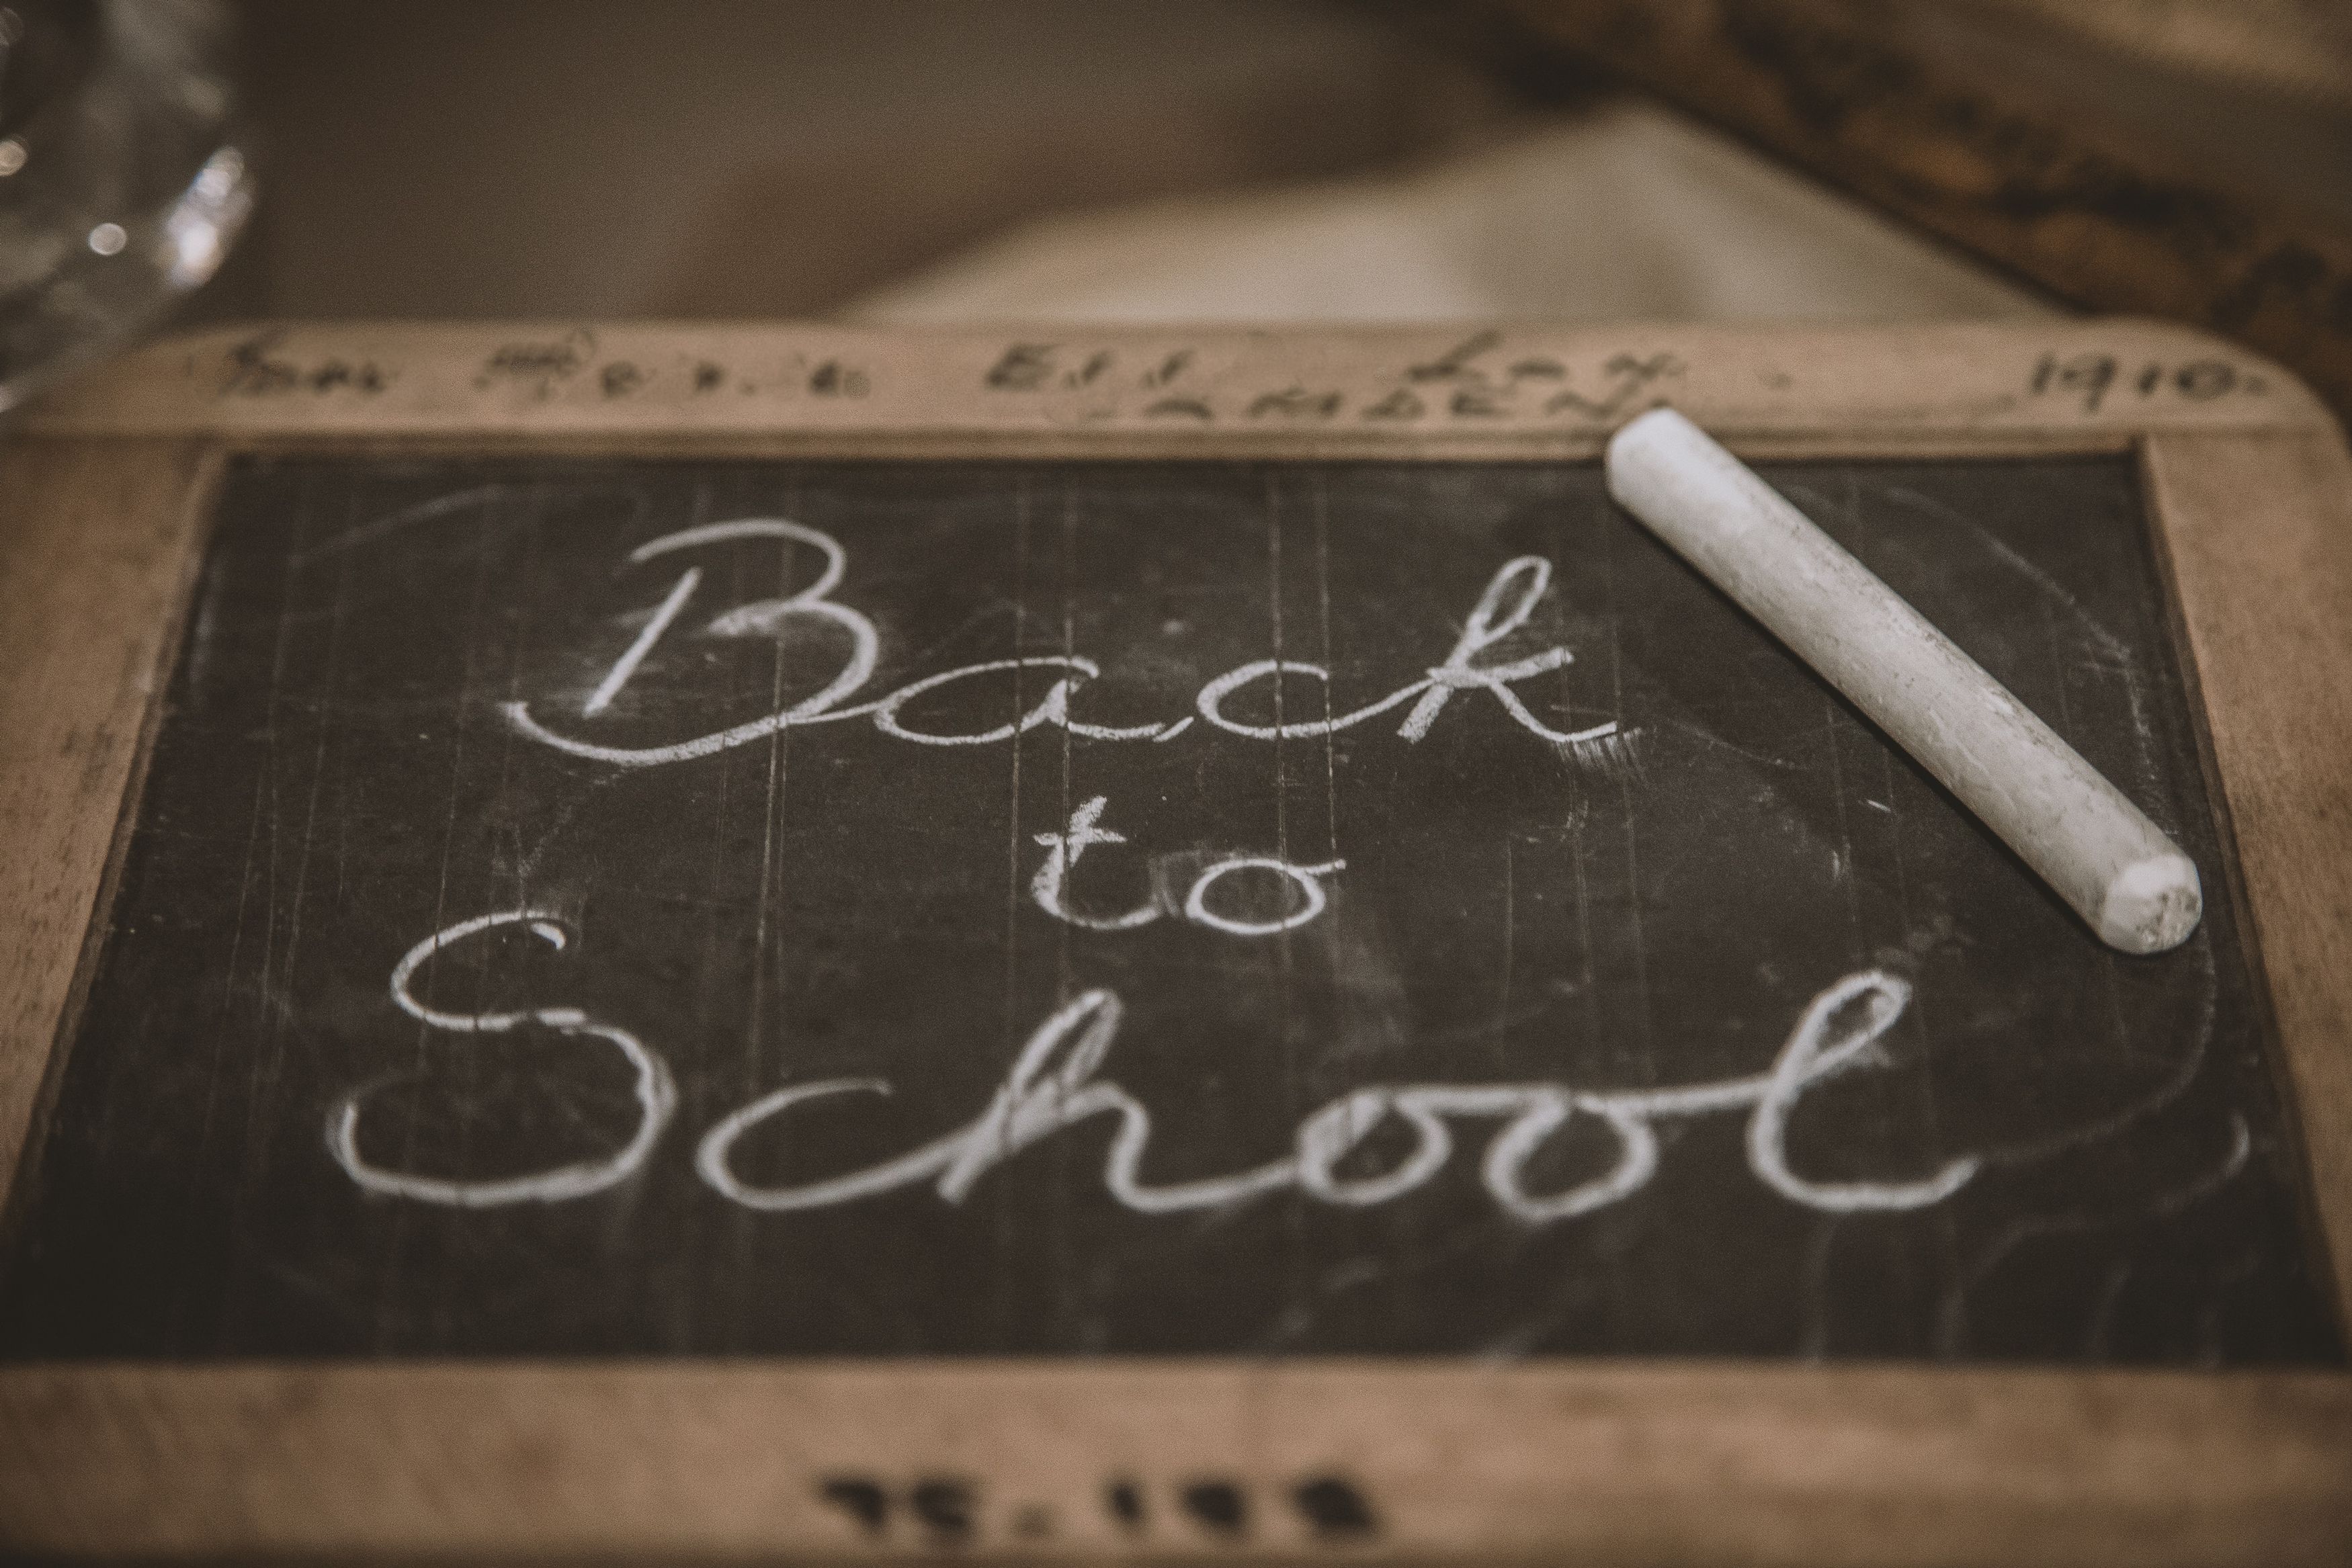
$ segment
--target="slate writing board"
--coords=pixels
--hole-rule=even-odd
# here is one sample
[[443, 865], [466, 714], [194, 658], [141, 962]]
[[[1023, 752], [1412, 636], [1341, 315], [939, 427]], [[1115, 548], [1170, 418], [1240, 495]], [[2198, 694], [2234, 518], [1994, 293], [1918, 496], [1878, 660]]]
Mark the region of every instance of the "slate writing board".
[[[342, 1355], [1323, 1354], [1832, 1357], [2158, 1364], [2341, 1363], [2288, 1114], [2258, 1014], [2132, 470], [2123, 457], [1776, 464], [1765, 474], [2015, 691], [2179, 840], [2215, 892], [2195, 939], [2155, 960], [2109, 953], [1957, 805], [1796, 662], [1607, 502], [1593, 464], [837, 461], [240, 457], [226, 478], [89, 986], [7, 1218], [0, 1354], [19, 1358]], [[1789, 1066], [1810, 1018], [1818, 1071]]]

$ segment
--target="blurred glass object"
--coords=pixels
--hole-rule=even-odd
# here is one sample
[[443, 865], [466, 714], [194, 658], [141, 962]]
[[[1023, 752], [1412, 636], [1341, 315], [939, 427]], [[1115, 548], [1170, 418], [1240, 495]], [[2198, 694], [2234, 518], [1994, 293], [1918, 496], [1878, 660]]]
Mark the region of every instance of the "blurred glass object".
[[175, 300], [213, 277], [251, 211], [255, 183], [237, 116], [230, 19], [217, 0], [7, 0], [0, 5], [0, 411], [11, 408], [58, 374], [155, 323]]

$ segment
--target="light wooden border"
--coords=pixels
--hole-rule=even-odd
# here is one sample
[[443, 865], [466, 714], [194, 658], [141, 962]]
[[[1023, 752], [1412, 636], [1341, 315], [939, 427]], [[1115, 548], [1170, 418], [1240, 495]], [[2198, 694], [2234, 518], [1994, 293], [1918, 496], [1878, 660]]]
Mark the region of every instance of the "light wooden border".
[[[57, 1364], [0, 1366], [0, 1552], [159, 1556], [864, 1556], [949, 1550], [988, 1558], [1228, 1555], [1843, 1563], [2336, 1564], [2352, 1560], [2352, 1375], [2068, 1371], [1702, 1362], [1235, 1361], [689, 1362]], [[217, 333], [161, 345], [31, 413], [0, 460], [0, 1179], [16, 1166], [99, 899], [224, 456], [252, 450], [1587, 458], [1633, 412], [1669, 400], [1749, 455], [1956, 455], [2137, 451], [2255, 952], [2294, 1089], [2339, 1303], [2352, 1303], [2352, 458], [2320, 405], [2283, 372], [2227, 345], [2166, 327], [2106, 323], [1747, 331], [1693, 328], [869, 333], [813, 327], [320, 327]], [[977, 1479], [978, 1532], [955, 1543], [903, 1515], [876, 1536], [811, 1490], [828, 1474]], [[1284, 1489], [1335, 1473], [1359, 1485], [1380, 1521], [1372, 1536], [1317, 1536]], [[1251, 1485], [1253, 1532], [1236, 1543], [1170, 1512], [1171, 1488], [1226, 1475]], [[1097, 1489], [1122, 1475], [1145, 1484], [1151, 1522], [1128, 1532], [1104, 1512]], [[1050, 1539], [1020, 1535], [1016, 1504], [1054, 1510]]]

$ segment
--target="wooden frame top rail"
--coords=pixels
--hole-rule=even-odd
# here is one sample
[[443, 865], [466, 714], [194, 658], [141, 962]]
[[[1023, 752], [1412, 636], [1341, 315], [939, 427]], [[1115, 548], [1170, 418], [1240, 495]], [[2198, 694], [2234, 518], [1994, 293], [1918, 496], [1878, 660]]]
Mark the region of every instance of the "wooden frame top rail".
[[237, 439], [460, 436], [477, 442], [611, 437], [830, 437], [1020, 452], [1104, 444], [1172, 455], [1591, 455], [1633, 413], [1667, 400], [1745, 450], [1819, 448], [1826, 435], [1839, 453], [2119, 447], [2142, 434], [2334, 428], [2326, 409], [2289, 375], [2256, 356], [2186, 329], [2151, 322], [2016, 325], [1554, 328], [1517, 325], [1300, 329], [1004, 328], [910, 332], [773, 324], [334, 324], [222, 329], [152, 346], [29, 411], [16, 434], [38, 436], [210, 435]]

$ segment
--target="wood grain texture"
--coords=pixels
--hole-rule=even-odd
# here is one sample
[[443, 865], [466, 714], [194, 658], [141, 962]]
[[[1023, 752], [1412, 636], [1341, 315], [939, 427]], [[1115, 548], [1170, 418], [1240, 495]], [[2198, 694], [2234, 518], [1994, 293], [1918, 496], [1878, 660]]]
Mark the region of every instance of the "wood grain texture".
[[1905, 35], [1890, 9], [1840, 0], [1507, 0], [1505, 8], [1538, 38], [1570, 47], [1685, 108], [1937, 235], [2009, 267], [2086, 308], [2152, 312], [2229, 333], [2289, 363], [2339, 410], [2352, 408], [2352, 238], [2170, 163], [2149, 146], [2030, 93], [1982, 64], [1955, 59]]
[[[1321, 1546], [1428, 1558], [1830, 1565], [2340, 1563], [2352, 1550], [2352, 1500], [2340, 1445], [2352, 1425], [2352, 1385], [2342, 1378], [1634, 1367], [905, 1363], [876, 1366], [701, 1363], [689, 1365], [11, 1369], [0, 1375], [0, 1449], [26, 1457], [0, 1473], [0, 1542], [18, 1551], [191, 1554], [341, 1553], [397, 1544], [414, 1555], [826, 1554], [953, 1544], [982, 1557], [1190, 1556], [1231, 1544], [1159, 1506], [1167, 1486], [1229, 1474], [1257, 1478], [1245, 1543], [1288, 1555]], [[820, 1492], [826, 1479], [973, 1477], [972, 1527], [946, 1541], [903, 1517], [869, 1534]], [[1332, 1542], [1282, 1501], [1286, 1483], [1345, 1475], [1371, 1504], [1378, 1531]], [[1154, 1500], [1147, 1525], [1126, 1531], [1102, 1509], [1097, 1490], [1120, 1476]], [[1012, 1539], [1007, 1523], [1019, 1505], [1043, 1505], [1057, 1523], [1044, 1539]]]
[[2340, 440], [2318, 434], [2226, 438], [2164, 436], [2144, 448], [2150, 499], [2192, 656], [2223, 794], [2235, 831], [2252, 924], [2304, 1129], [2316, 1200], [2333, 1257], [2339, 1301], [2352, 1302], [2352, 1005], [2347, 1005], [2345, 955], [2352, 949], [2352, 459]]
[[1589, 456], [1634, 413], [1668, 402], [1745, 452], [1785, 455], [1833, 433], [1841, 453], [2121, 448], [2144, 431], [2327, 427], [2330, 415], [2300, 384], [2255, 356], [2201, 335], [2148, 322], [2114, 321], [1875, 328], [1547, 327], [1538, 324], [1248, 331], [1227, 329], [1000, 329], [910, 332], [767, 324], [302, 325], [212, 331], [155, 345], [30, 411], [26, 429], [41, 435], [205, 434], [251, 439], [462, 437], [470, 443], [652, 437], [668, 443], [752, 437], [797, 447], [985, 454]]
[[0, 1171], [15, 1170], [105, 872], [116, 822], [160, 678], [161, 653], [173, 627], [201, 514], [194, 497], [205, 455], [187, 440], [68, 445], [16, 444], [0, 464], [0, 907], [10, 911], [6, 964], [0, 964]]
[[[2352, 1377], [2329, 1375], [2084, 1374], [1708, 1364], [1199, 1363], [21, 1364], [0, 1369], [0, 1552], [104, 1555], [863, 1556], [1363, 1555], [1627, 1563], [2337, 1564], [2352, 1557]], [[1673, 400], [1748, 455], [2121, 450], [2140, 440], [2305, 1127], [2340, 1292], [2352, 1297], [2352, 984], [2340, 959], [2351, 933], [2352, 466], [2322, 406], [2261, 361], [2170, 328], [2086, 325], [1828, 332], [1503, 329], [1478, 349], [1479, 333], [1092, 334], [1056, 340], [1036, 387], [988, 389], [1020, 334], [894, 335], [793, 328], [302, 328], [162, 344], [33, 414], [0, 465], [0, 1170], [12, 1167], [72, 978], [195, 538], [205, 463], [234, 448], [667, 451], [733, 440], [800, 449], [1584, 455], [1646, 402]], [[1288, 1489], [1335, 1474], [1361, 1486], [1378, 1534], [1320, 1534]], [[1188, 1484], [1242, 1475], [1255, 1510], [1245, 1540], [1211, 1531], [1175, 1501]], [[1187, 346], [1202, 362], [1209, 416], [1151, 413], [1139, 382]], [[954, 1538], [906, 1510], [910, 1486], [938, 1475], [980, 1482], [974, 1524]], [[899, 1501], [877, 1532], [820, 1493], [827, 1479], [877, 1476]], [[1142, 1483], [1150, 1524], [1129, 1531], [1104, 1509], [1104, 1487], [1124, 1476]], [[1550, 376], [1511, 367], [1549, 358], [1590, 407], [1543, 413]], [[1424, 412], [1398, 428], [1360, 416], [1402, 390]], [[1682, 367], [1651, 375], [1609, 366], [1644, 350]], [[1014, 1529], [1029, 1502], [1056, 1521], [1042, 1539]]]

